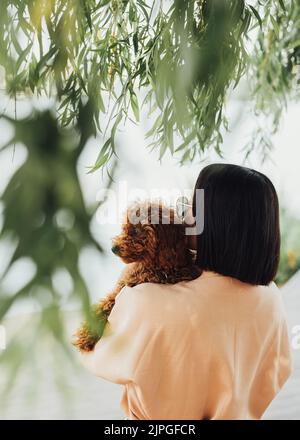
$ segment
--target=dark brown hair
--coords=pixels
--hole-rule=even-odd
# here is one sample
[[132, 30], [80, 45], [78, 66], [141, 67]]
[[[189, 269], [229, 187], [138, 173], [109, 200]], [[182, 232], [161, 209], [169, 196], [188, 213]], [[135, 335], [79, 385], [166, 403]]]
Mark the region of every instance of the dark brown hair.
[[202, 169], [196, 182], [193, 200], [193, 215], [196, 216], [196, 204], [195, 197], [196, 189], [204, 189], [204, 231], [197, 236], [197, 258], [196, 263], [201, 269], [213, 271], [255, 285], [267, 285], [275, 278], [278, 268], [280, 253], [280, 232], [278, 199], [275, 188], [269, 178], [263, 174], [250, 168], [229, 164], [212, 164]]

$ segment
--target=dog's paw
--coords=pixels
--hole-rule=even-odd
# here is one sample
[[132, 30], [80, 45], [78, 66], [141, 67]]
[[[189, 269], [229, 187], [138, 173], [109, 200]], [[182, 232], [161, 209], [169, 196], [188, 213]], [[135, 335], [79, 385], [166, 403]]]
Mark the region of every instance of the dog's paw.
[[97, 317], [102, 317], [106, 319], [107, 319], [111, 311], [114, 306], [115, 302], [115, 296], [111, 295], [108, 295], [108, 296], [100, 300], [95, 306], [95, 312]]
[[96, 335], [92, 334], [90, 330], [86, 324], [84, 324], [75, 332], [74, 337], [72, 343], [79, 351], [84, 352], [89, 352], [93, 350], [96, 344], [100, 338]]

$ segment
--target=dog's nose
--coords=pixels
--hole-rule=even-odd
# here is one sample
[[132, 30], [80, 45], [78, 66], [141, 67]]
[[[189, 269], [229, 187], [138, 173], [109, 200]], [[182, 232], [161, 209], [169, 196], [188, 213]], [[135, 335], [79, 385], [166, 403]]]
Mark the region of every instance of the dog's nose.
[[118, 245], [113, 245], [111, 249], [114, 254], [118, 254], [120, 249]]

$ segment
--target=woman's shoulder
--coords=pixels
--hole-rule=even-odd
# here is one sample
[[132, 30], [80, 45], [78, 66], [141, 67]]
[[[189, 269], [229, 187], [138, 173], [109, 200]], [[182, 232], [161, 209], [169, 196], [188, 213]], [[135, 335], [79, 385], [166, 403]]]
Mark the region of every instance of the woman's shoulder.
[[116, 297], [116, 304], [134, 308], [140, 312], [146, 311], [147, 313], [152, 310], [156, 313], [159, 309], [164, 310], [172, 308], [172, 304], [176, 309], [178, 302], [182, 302], [185, 297], [190, 293], [195, 291], [195, 286], [192, 284], [194, 280], [192, 281], [183, 281], [173, 284], [168, 284], [149, 282], [145, 282], [132, 286], [124, 286]]
[[269, 300], [272, 305], [274, 310], [277, 311], [280, 315], [285, 314], [285, 309], [284, 300], [282, 292], [282, 289], [279, 288], [274, 281], [267, 286], [263, 286], [265, 295], [268, 295]]
[[254, 285], [254, 290], [256, 291], [258, 295], [260, 295], [265, 298], [268, 302], [272, 303], [276, 306], [282, 304], [282, 292], [281, 290], [273, 280], [271, 283], [266, 286], [261, 285], [255, 286]]
[[260, 316], [267, 318], [271, 321], [275, 323], [282, 320], [285, 316], [285, 306], [282, 291], [276, 284], [275, 282], [272, 282], [268, 285], [251, 285], [243, 282], [241, 289], [237, 289], [237, 293], [240, 294], [240, 304], [246, 307], [249, 307], [249, 310], [255, 311], [257, 318]]
[[171, 290], [178, 288], [181, 283], [173, 284], [164, 284], [149, 282], [145, 282], [132, 286], [127, 285], [122, 288], [116, 298], [116, 301], [122, 301], [126, 299], [126, 301], [131, 300], [140, 303], [144, 303], [148, 301], [153, 303], [153, 298], [156, 296], [163, 298], [163, 293]]
[[[133, 286], [124, 286], [116, 297], [116, 304], [125, 304], [140, 310], [149, 310], [152, 308], [164, 307], [169, 308], [171, 303], [176, 308], [178, 304], [186, 301], [190, 298], [193, 304], [200, 308], [203, 303], [206, 307], [211, 303], [215, 304], [220, 301], [225, 303], [228, 301], [234, 305], [243, 303], [252, 307], [256, 307], [259, 305], [261, 309], [267, 310], [275, 315], [281, 314], [284, 307], [281, 291], [273, 281], [268, 286], [258, 285], [250, 285], [225, 276], [215, 277], [210, 273], [206, 273], [191, 281], [183, 281], [173, 284], [162, 284], [150, 282], [146, 282]], [[240, 300], [236, 304], [237, 296]], [[230, 301], [231, 296], [234, 301]]]

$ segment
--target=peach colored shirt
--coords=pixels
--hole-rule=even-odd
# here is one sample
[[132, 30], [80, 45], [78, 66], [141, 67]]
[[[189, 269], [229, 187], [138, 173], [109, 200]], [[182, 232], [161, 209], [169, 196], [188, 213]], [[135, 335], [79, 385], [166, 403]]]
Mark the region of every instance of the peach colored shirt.
[[184, 420], [207, 419], [259, 419], [291, 373], [291, 356], [286, 321], [280, 292], [275, 283], [266, 286], [252, 286], [232, 278], [205, 271], [197, 280], [181, 282], [173, 285], [145, 283], [132, 287], [124, 287], [118, 295], [102, 339], [97, 343], [93, 352], [82, 355], [83, 362], [92, 373], [110, 381], [124, 386], [121, 407], [129, 419], [180, 419]]

